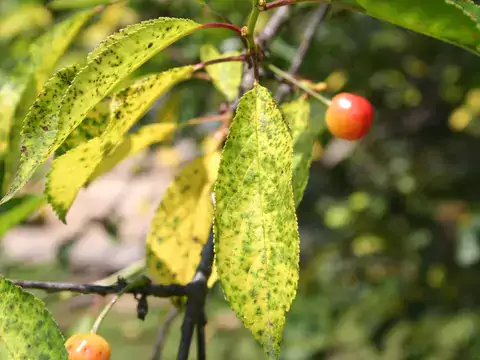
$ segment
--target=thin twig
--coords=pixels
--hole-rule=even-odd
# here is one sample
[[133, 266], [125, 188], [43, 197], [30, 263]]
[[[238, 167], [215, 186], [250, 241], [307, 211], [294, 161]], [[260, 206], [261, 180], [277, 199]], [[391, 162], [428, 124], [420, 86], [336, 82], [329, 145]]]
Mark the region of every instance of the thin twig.
[[[274, 13], [260, 33], [256, 38], [256, 41], [259, 45], [263, 52], [269, 43], [278, 32], [288, 19], [290, 12], [289, 7], [281, 7]], [[255, 76], [251, 70], [249, 64], [245, 62], [244, 67], [242, 79], [239, 89], [239, 98], [235, 101], [231, 103], [230, 111], [234, 112], [239, 103], [239, 99], [246, 91], [252, 87], [255, 79]]]
[[[293, 59], [289, 69], [288, 73], [295, 76], [298, 72], [309, 48], [313, 39], [316, 30], [326, 15], [329, 7], [329, 3], [321, 3], [318, 7], [309, 20], [303, 34], [302, 40]], [[275, 97], [279, 102], [286, 96], [292, 87], [287, 84], [283, 83], [278, 89]]]
[[281, 28], [287, 21], [291, 12], [289, 7], [285, 6], [280, 8], [276, 10], [260, 33], [257, 38], [257, 42], [263, 47], [267, 45], [279, 31]]
[[[34, 289], [43, 290], [49, 292], [58, 292], [67, 291], [82, 294], [95, 294], [104, 296], [111, 294], [116, 294], [121, 291], [127, 285], [120, 283], [113, 285], [106, 286], [91, 284], [82, 284], [51, 282], [32, 281], [12, 280], [14, 284], [26, 289]], [[137, 286], [126, 291], [126, 293], [135, 294], [139, 294], [163, 298], [172, 297], [186, 296], [188, 292], [188, 285], [171, 284], [167, 285], [152, 285], [145, 285]]]
[[149, 360], [161, 360], [162, 356], [162, 352], [165, 345], [165, 342], [168, 335], [170, 329], [174, 321], [180, 313], [176, 307], [172, 307], [169, 312], [166, 316], [166, 318], [164, 322], [160, 328], [157, 334], [157, 338], [154, 346], [154, 350]]

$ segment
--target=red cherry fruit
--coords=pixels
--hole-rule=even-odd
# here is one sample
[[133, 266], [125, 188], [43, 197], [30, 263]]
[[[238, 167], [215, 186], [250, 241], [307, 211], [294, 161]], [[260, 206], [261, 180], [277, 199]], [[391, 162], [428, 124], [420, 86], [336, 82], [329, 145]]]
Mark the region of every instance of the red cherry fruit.
[[370, 129], [374, 114], [373, 108], [370, 102], [366, 99], [357, 95], [349, 93], [340, 93], [333, 97], [331, 103], [326, 112], [326, 124], [330, 132], [336, 137], [347, 140], [357, 140], [363, 137], [368, 131]]
[[65, 346], [69, 354], [69, 360], [110, 360], [110, 355], [111, 353], [110, 346], [104, 338], [94, 333], [87, 333], [85, 334], [75, 334], [66, 341]]

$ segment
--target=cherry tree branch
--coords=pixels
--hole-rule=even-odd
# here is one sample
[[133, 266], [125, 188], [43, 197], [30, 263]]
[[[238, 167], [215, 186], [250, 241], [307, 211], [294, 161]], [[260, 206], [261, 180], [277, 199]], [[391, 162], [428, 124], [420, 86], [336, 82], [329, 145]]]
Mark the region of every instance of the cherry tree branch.
[[[11, 280], [14, 284], [25, 289], [30, 289], [43, 290], [49, 293], [62, 292], [66, 291], [81, 294], [95, 294], [103, 296], [120, 293], [129, 284], [125, 281], [119, 281], [114, 285], [79, 284], [58, 282], [47, 282], [37, 281]], [[190, 284], [186, 285], [173, 284], [163, 285], [158, 285], [150, 284], [148, 285], [142, 285], [130, 288], [124, 293], [134, 294], [138, 294], [163, 298], [182, 296], [187, 296], [190, 289]]]
[[257, 36], [257, 40], [259, 44], [264, 48], [271, 40], [280, 30], [281, 28], [287, 21], [291, 12], [290, 7], [284, 6], [275, 11], [275, 12], [269, 20], [265, 27], [263, 28], [261, 33]]
[[202, 251], [201, 260], [193, 279], [191, 283], [192, 289], [187, 301], [184, 318], [181, 329], [181, 337], [177, 360], [187, 360], [189, 355], [194, 329], [197, 328], [198, 336], [200, 347], [197, 358], [200, 360], [205, 359], [203, 329], [206, 323], [206, 319], [204, 313], [205, 301], [208, 290], [207, 283], [212, 271], [214, 256], [213, 234], [211, 233], [209, 238]]

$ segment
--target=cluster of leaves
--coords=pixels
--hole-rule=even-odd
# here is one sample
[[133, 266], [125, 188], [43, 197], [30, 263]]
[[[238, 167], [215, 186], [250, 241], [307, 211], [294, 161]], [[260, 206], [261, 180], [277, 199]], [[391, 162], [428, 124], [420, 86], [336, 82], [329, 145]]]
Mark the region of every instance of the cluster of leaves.
[[[159, 282], [189, 283], [199, 260], [200, 250], [208, 238], [213, 218], [216, 240], [216, 269], [228, 302], [270, 355], [277, 357], [285, 318], [295, 294], [298, 278], [299, 242], [295, 209], [300, 204], [307, 182], [315, 133], [310, 126], [310, 102], [302, 98], [278, 106], [267, 88], [256, 85], [241, 98], [231, 126], [228, 140], [220, 154], [218, 144], [186, 166], [171, 185], [159, 206], [147, 240], [147, 262], [152, 276]], [[180, 127], [174, 123], [158, 123], [145, 126], [132, 133], [128, 131], [151, 107], [154, 101], [180, 82], [188, 81], [202, 67], [187, 65], [137, 79], [127, 77], [161, 50], [203, 26], [190, 20], [162, 18], [132, 25], [106, 39], [88, 55], [86, 62], [65, 67], [50, 76], [59, 58], [79, 31], [99, 9], [79, 12], [56, 25], [29, 47], [28, 61], [18, 68], [3, 86], [0, 95], [0, 135], [6, 194], [3, 201], [10, 199], [27, 182], [42, 163], [54, 156], [46, 187], [47, 199], [63, 222], [79, 190], [129, 156], [168, 137]], [[472, 3], [463, 1], [429, 2], [430, 13], [418, 9], [407, 1], [358, 1], [344, 2], [367, 14], [461, 46], [478, 53], [477, 7]], [[227, 101], [235, 100], [242, 73], [242, 64], [227, 63], [207, 66], [206, 70]], [[200, 51], [204, 61], [239, 53], [220, 53], [209, 44]], [[14, 300], [23, 294], [3, 279], [2, 285]], [[11, 329], [6, 326], [2, 329], [9, 336], [22, 338], [26, 328]], [[337, 228], [341, 227], [337, 212], [330, 223]], [[9, 349], [16, 357], [22, 354], [14, 345]], [[210, 196], [215, 184], [215, 210]], [[36, 358], [41, 358], [43, 349], [39, 348]], [[8, 317], [8, 305], [2, 307]], [[214, 274], [210, 285], [218, 278]]]

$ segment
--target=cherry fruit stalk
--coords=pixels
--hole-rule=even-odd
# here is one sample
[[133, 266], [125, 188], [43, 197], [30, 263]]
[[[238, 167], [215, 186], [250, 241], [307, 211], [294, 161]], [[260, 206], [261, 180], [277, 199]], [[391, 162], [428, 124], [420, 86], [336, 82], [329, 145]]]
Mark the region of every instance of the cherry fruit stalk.
[[327, 127], [332, 134], [339, 138], [352, 141], [357, 140], [365, 136], [371, 126], [374, 114], [373, 108], [370, 102], [366, 99], [357, 95], [349, 93], [340, 93], [333, 97], [331, 103], [326, 112], [325, 119]]
[[88, 333], [84, 334], [75, 334], [66, 341], [65, 346], [69, 354], [69, 360], [110, 360], [111, 351], [110, 346], [104, 338], [94, 333]]

